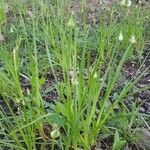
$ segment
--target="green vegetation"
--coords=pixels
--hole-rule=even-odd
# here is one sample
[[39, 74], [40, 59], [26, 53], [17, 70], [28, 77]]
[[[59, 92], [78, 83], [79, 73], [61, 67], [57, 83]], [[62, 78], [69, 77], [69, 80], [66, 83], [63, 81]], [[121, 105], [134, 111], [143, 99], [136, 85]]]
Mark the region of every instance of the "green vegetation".
[[[133, 103], [130, 110], [124, 103], [129, 95], [134, 94], [133, 90], [140, 79], [149, 68], [146, 68], [141, 74], [141, 69], [146, 59], [143, 59], [144, 47], [145, 43], [148, 39], [149, 35], [144, 24], [148, 24], [148, 17], [149, 11], [146, 6], [141, 6], [133, 4], [129, 7], [125, 6], [115, 5], [107, 10], [99, 9], [98, 16], [98, 23], [94, 21], [89, 25], [86, 12], [87, 9], [85, 0], [80, 1], [80, 14], [76, 13], [75, 6], [72, 10], [68, 9], [69, 1], [63, 0], [32, 0], [22, 1], [18, 0], [10, 1], [2, 0], [0, 3], [0, 103], [0, 149], [6, 149], [19, 150], [54, 149], [67, 150], [72, 149], [77, 150], [81, 149], [86, 150], [90, 150], [100, 142], [108, 138], [111, 142], [110, 149], [117, 150], [129, 147], [137, 143], [140, 138], [138, 132], [139, 127], [144, 127], [149, 118], [149, 115], [139, 113], [139, 106]], [[118, 87], [119, 80], [123, 77], [123, 65], [131, 60], [138, 60], [139, 65], [135, 75], [131, 79], [122, 81], [123, 88]], [[55, 91], [56, 95], [51, 98], [45, 98], [50, 93], [54, 94]], [[150, 87], [144, 87], [143, 91]], [[51, 77], [47, 77], [49, 73]]]

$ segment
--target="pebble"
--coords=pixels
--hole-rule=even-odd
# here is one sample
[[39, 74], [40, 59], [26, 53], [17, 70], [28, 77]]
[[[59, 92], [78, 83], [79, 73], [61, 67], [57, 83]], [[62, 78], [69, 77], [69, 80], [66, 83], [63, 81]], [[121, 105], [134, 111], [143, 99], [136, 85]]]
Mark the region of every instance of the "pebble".
[[145, 103], [144, 102], [144, 106], [145, 110], [148, 110], [150, 107], [150, 106]]
[[136, 132], [140, 132], [138, 133], [141, 135], [141, 139], [137, 142], [145, 149], [148, 150], [150, 148], [149, 144], [150, 138], [150, 131], [148, 129], [144, 128], [138, 128], [140, 129]]
[[149, 108], [146, 112], [146, 114], [149, 114], [150, 116], [150, 106]]
[[149, 108], [150, 107], [150, 103], [149, 102], [145, 102], [145, 105]]
[[145, 109], [142, 107], [140, 107], [139, 112], [144, 113], [145, 113]]

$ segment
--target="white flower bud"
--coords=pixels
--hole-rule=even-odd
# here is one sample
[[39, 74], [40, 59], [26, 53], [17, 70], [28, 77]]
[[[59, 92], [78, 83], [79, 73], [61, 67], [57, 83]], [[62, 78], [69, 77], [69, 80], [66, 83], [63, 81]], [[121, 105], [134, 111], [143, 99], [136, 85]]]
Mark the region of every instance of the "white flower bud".
[[72, 13], [72, 15], [76, 14], [73, 12], [75, 11], [70, 12]]
[[4, 36], [0, 33], [0, 43], [4, 41], [5, 40]]
[[127, 6], [130, 7], [132, 3], [132, 1], [130, 0], [128, 0]]
[[30, 91], [27, 87], [27, 95], [30, 95]]
[[12, 26], [10, 29], [11, 34], [12, 33], [14, 32]]
[[123, 37], [122, 30], [119, 35], [118, 40], [121, 41], [123, 40]]
[[94, 73], [93, 78], [97, 78], [98, 74], [97, 76], [97, 73]]
[[50, 133], [52, 138], [54, 139], [58, 137], [59, 137], [60, 133], [59, 128], [57, 124], [52, 124], [52, 129], [51, 133]]
[[134, 34], [133, 34], [129, 40], [132, 44], [136, 43], [136, 40]]
[[54, 139], [58, 137], [59, 137], [60, 134], [59, 129], [59, 128], [54, 129], [56, 130], [51, 131], [51, 137]]
[[33, 16], [33, 15], [32, 11], [28, 10], [27, 9], [27, 14], [30, 15], [28, 16], [32, 18]]
[[72, 77], [71, 82], [73, 85], [79, 85], [79, 84], [78, 80], [74, 77]]
[[120, 3], [121, 6], [125, 6], [125, 4], [126, 0], [122, 0]]
[[69, 71], [69, 74], [72, 78], [74, 76], [74, 72], [73, 71]]
[[70, 18], [67, 24], [68, 27], [74, 27], [75, 26], [75, 22], [74, 22], [73, 18]]

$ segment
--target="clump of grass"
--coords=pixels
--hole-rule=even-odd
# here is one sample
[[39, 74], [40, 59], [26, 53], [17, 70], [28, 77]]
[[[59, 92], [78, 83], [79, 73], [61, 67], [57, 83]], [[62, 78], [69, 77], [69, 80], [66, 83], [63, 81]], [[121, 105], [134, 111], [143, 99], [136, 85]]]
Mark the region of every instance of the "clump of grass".
[[[142, 23], [132, 25], [135, 20], [132, 21], [128, 14], [131, 9], [125, 9], [125, 16], [119, 22], [115, 20], [108, 25], [104, 22], [100, 22], [95, 29], [87, 26], [86, 19], [85, 1], [82, 1], [81, 6], [83, 9], [82, 16], [83, 24], [79, 25], [76, 14], [66, 15], [68, 14], [65, 9], [67, 1], [53, 1], [51, 2], [39, 0], [37, 2], [23, 3], [16, 1], [11, 5], [12, 12], [14, 19], [13, 21], [14, 25], [11, 33], [15, 38], [10, 45], [7, 41], [0, 48], [1, 52], [0, 59], [1, 64], [0, 71], [0, 94], [5, 105], [6, 109], [2, 107], [0, 109], [1, 122], [0, 123], [0, 135], [1, 139], [0, 144], [2, 148], [23, 149], [37, 149], [38, 145], [43, 150], [48, 144], [50, 149], [90, 149], [95, 146], [100, 133], [108, 133], [112, 135], [115, 133], [114, 143], [112, 149], [122, 148], [128, 142], [134, 142], [134, 137], [127, 141], [128, 134], [126, 133], [129, 124], [129, 130], [133, 125], [137, 114], [137, 110], [131, 114], [131, 119], [124, 120], [120, 120], [120, 116], [116, 114], [114, 109], [125, 100], [131, 90], [142, 75], [138, 75], [136, 79], [132, 79], [126, 83], [122, 90], [117, 91], [117, 95], [112, 102], [111, 98], [114, 89], [122, 70], [123, 64], [129, 59], [129, 55], [135, 50], [135, 39], [133, 42], [133, 34], [137, 41], [142, 41], [142, 34], [143, 30]], [[59, 100], [50, 105], [49, 110], [45, 109], [45, 101], [42, 94], [42, 87], [45, 79], [40, 77], [40, 73], [45, 69], [50, 69], [54, 77], [55, 83], [55, 87], [58, 93]], [[113, 118], [117, 119], [123, 123], [123, 134], [120, 127], [113, 122]], [[22, 77], [29, 82], [29, 86], [26, 90], [22, 85], [21, 79]], [[60, 73], [62, 76], [62, 80], [58, 81], [55, 72], [56, 68], [60, 68]], [[121, 117], [128, 114], [127, 110], [121, 107], [120, 112]], [[8, 30], [4, 28], [4, 33], [7, 34]], [[109, 124], [114, 123], [112, 128]], [[139, 12], [136, 14], [139, 19]], [[15, 111], [13, 107], [17, 107]], [[121, 134], [123, 138], [119, 138]], [[13, 27], [10, 24], [10, 29]], [[120, 32], [122, 37], [120, 38]], [[92, 41], [95, 41], [94, 45]], [[12, 102], [14, 106], [11, 106]]]

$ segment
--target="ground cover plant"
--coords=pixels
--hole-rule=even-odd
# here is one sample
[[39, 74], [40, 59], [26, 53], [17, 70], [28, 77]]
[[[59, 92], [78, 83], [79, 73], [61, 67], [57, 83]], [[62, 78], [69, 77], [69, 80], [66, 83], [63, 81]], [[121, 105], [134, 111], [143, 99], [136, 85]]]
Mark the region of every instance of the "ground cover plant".
[[0, 149], [25, 150], [45, 150], [49, 149], [72, 150], [87, 150], [110, 149], [114, 150], [141, 149], [149, 150], [150, 146], [150, 129], [149, 125], [150, 121], [150, 85], [149, 62], [150, 64], [149, 50], [150, 46], [149, 41], [149, 1], [112, 1], [84, 0], [78, 1], [56, 0], [14, 0], [13, 2], [8, 0], [2, 0], [0, 3]]

